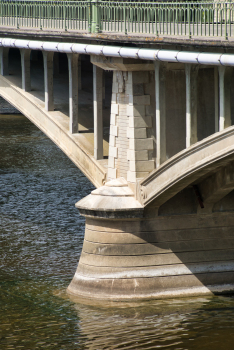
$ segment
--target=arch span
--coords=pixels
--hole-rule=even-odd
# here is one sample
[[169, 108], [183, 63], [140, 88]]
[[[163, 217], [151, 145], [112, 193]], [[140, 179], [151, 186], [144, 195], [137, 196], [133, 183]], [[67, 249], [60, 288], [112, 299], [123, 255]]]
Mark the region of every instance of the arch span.
[[228, 163], [234, 158], [234, 125], [222, 131], [216, 133], [180, 152], [162, 164], [159, 168], [152, 172], [140, 182], [137, 194], [137, 199], [145, 206], [151, 204], [155, 207], [159, 208], [164, 203], [175, 195], [181, 190], [197, 181], [211, 172]]
[[0, 75], [0, 95], [11, 104], [15, 107], [40, 129], [61, 149], [96, 187], [100, 187], [104, 184], [106, 176], [106, 172], [105, 170], [84, 147], [85, 139], [83, 135], [69, 133], [69, 118], [61, 113], [55, 111], [47, 112], [44, 108], [44, 104], [38, 101], [30, 94], [24, 91], [15, 85], [8, 79]]

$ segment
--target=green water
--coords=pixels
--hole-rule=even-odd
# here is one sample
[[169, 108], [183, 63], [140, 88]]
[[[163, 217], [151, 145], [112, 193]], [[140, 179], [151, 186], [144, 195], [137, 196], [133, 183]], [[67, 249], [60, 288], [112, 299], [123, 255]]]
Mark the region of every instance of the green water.
[[89, 193], [94, 188], [83, 175], [57, 147], [23, 116], [0, 116], [0, 304], [0, 349], [57, 349], [177, 349], [234, 350], [234, 297], [217, 297], [184, 299], [128, 304], [99, 304], [75, 302], [66, 295], [66, 289], [74, 274], [82, 247], [84, 228], [84, 220], [74, 206], [75, 202]]

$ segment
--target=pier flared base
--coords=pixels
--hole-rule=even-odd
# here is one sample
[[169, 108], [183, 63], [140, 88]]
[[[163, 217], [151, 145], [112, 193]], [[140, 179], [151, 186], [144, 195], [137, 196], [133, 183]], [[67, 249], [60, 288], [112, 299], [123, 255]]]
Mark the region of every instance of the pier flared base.
[[160, 216], [153, 219], [127, 219], [115, 220], [86, 217], [86, 228], [83, 248], [78, 267], [74, 277], [67, 290], [67, 292], [81, 297], [120, 301], [125, 300], [168, 298], [197, 295], [230, 293], [234, 292], [234, 240], [233, 236], [234, 218], [230, 213], [214, 213], [205, 215], [188, 215]]

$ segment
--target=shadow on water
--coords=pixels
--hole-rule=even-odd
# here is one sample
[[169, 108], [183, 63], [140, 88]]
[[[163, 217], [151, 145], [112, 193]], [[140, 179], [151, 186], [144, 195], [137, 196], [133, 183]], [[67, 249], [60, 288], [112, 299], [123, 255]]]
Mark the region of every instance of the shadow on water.
[[36, 349], [65, 350], [86, 349], [192, 349], [232, 350], [234, 341], [234, 299], [227, 297], [181, 299], [135, 303], [108, 304], [104, 302], [92, 306], [92, 301], [88, 304], [84, 301], [70, 299], [65, 291], [74, 274], [82, 247], [84, 230], [84, 218], [80, 216], [74, 206], [75, 202], [89, 193], [93, 187], [83, 175], [57, 147], [34, 126], [22, 116], [0, 116], [0, 123], [0, 297], [0, 350], [19, 349], [27, 350]]

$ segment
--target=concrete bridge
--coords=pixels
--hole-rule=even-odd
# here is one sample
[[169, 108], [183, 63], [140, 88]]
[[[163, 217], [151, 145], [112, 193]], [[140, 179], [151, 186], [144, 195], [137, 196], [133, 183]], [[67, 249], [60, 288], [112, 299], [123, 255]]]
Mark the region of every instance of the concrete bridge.
[[27, 29], [10, 29], [4, 34], [0, 27], [0, 56], [1, 62], [0, 95], [18, 109], [55, 142], [92, 182], [96, 188], [91, 194], [76, 204], [81, 214], [86, 217], [86, 228], [83, 249], [75, 276], [68, 288], [69, 293], [91, 298], [121, 300], [167, 297], [234, 292], [234, 215], [234, 98], [233, 70], [234, 62], [233, 43], [225, 37], [212, 44], [202, 39], [166, 39], [162, 42], [153, 38], [149, 40], [131, 37], [131, 47], [127, 46], [120, 37], [96, 34], [90, 35], [80, 32], [69, 33], [69, 40], [64, 33], [39, 32], [33, 41]]

